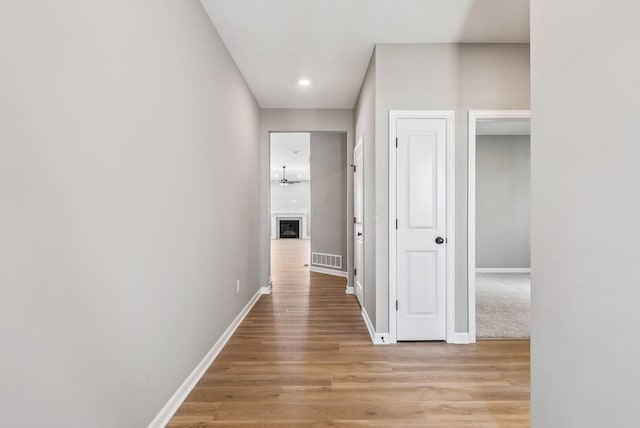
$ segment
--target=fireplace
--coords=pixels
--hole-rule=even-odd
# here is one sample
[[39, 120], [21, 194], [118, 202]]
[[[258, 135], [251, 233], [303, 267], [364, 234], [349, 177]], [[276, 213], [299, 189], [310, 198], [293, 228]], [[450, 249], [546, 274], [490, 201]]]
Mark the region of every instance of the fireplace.
[[300, 223], [299, 220], [287, 220], [279, 219], [279, 238], [285, 238], [300, 239], [300, 232], [299, 227]]
[[307, 217], [308, 213], [306, 209], [284, 209], [282, 210], [276, 210], [271, 212], [271, 225], [270, 230], [271, 236], [269, 237], [273, 240], [280, 238], [280, 220], [297, 220], [299, 225], [298, 232], [298, 239], [310, 239], [307, 234], [308, 224]]

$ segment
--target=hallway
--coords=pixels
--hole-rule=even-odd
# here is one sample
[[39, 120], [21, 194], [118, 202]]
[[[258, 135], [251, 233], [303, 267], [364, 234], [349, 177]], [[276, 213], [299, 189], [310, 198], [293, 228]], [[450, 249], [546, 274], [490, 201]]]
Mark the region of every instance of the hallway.
[[245, 427], [371, 426], [453, 427], [457, 426], [522, 427], [529, 425], [529, 340], [484, 341], [474, 345], [449, 345], [442, 343], [408, 343], [386, 346], [373, 346], [354, 296], [346, 295], [344, 278], [308, 272], [308, 240], [273, 240], [273, 294], [262, 296], [168, 426], [175, 427], [241, 426]]

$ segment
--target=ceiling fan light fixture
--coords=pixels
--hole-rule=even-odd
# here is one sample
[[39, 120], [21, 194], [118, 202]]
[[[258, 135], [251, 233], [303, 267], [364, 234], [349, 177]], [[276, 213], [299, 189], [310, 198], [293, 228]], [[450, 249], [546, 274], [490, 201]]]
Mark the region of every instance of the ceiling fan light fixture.
[[283, 175], [282, 173], [283, 178], [280, 181], [281, 188], [282, 187], [286, 187], [290, 184], [296, 184], [300, 182], [298, 181], [289, 181], [286, 177], [286, 166], [283, 166]]

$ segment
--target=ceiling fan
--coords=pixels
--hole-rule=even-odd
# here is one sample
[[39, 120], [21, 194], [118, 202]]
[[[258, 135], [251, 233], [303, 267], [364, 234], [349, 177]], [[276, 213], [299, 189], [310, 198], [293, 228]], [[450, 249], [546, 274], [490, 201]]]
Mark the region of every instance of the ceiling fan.
[[290, 184], [296, 184], [301, 182], [299, 181], [291, 181], [286, 179], [286, 166], [283, 166], [283, 177], [280, 181], [280, 185], [283, 187], [285, 187], [289, 185]]

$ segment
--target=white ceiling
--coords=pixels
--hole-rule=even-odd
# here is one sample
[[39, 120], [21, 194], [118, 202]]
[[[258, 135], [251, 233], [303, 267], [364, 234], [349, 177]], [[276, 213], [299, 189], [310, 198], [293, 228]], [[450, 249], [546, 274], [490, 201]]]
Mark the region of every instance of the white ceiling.
[[[529, 0], [201, 0], [207, 12], [256, 98], [262, 108], [353, 108], [367, 67], [375, 45], [379, 43], [529, 43]], [[300, 88], [296, 82], [301, 77], [309, 78], [312, 83], [308, 88]]]
[[492, 119], [478, 120], [476, 127], [476, 135], [531, 135], [530, 126], [530, 119], [513, 119], [505, 118], [503, 119]]
[[270, 133], [270, 176], [272, 181], [279, 181], [282, 177], [282, 165], [286, 166], [286, 177], [288, 180], [301, 181], [310, 181], [310, 133]]

